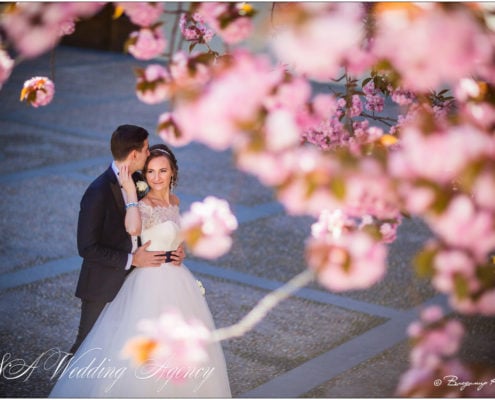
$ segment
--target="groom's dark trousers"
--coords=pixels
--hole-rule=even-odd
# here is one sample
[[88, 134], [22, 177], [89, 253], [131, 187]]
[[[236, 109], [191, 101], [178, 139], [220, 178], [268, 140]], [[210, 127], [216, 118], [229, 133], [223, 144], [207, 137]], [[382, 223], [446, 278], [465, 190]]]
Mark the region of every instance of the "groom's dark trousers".
[[91, 329], [98, 318], [105, 305], [114, 299], [121, 287], [128, 272], [125, 268], [128, 261], [128, 256], [132, 249], [132, 241], [125, 228], [125, 206], [121, 189], [116, 176], [111, 167], [110, 167], [91, 183], [82, 197], [78, 221], [77, 238], [78, 251], [83, 260], [75, 295], [82, 300], [81, 309], [81, 318], [77, 338], [71, 349], [71, 354], [75, 352]]

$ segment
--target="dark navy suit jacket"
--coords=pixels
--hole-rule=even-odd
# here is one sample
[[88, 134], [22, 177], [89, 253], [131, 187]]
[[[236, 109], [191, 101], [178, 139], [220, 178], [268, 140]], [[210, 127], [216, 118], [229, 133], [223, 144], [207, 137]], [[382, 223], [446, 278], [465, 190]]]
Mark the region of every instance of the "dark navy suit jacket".
[[125, 230], [125, 206], [119, 182], [110, 165], [107, 170], [92, 182], [83, 195], [80, 205], [77, 233], [77, 239], [78, 251], [83, 260], [75, 295], [83, 300], [111, 302], [121, 287], [129, 270], [125, 269], [132, 246], [131, 236]]

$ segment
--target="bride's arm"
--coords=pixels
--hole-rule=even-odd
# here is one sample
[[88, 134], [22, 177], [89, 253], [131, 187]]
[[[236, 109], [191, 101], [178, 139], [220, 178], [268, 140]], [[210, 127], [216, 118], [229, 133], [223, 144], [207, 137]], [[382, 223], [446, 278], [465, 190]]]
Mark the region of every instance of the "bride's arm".
[[141, 234], [141, 228], [142, 226], [140, 213], [138, 207], [138, 201], [136, 187], [133, 181], [127, 165], [123, 165], [120, 170], [119, 176], [121, 184], [125, 191], [127, 196], [126, 208], [125, 225], [126, 230], [129, 234], [133, 236], [137, 236]]

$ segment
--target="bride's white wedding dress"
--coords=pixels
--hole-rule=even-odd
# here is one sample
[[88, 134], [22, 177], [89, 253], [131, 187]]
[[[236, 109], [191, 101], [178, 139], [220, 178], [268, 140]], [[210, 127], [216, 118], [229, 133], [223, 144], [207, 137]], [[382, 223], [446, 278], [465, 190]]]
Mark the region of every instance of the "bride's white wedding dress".
[[[231, 397], [230, 389], [224, 356], [220, 344], [216, 343], [208, 347], [209, 361], [201, 368], [192, 369], [183, 382], [175, 383], [165, 376], [159, 377], [135, 368], [129, 360], [122, 359], [120, 354], [127, 340], [139, 333], [137, 329], [138, 321], [144, 318], [156, 318], [169, 307], [175, 307], [180, 311], [186, 320], [193, 318], [201, 320], [209, 329], [214, 329], [214, 324], [209, 308], [194, 276], [184, 265], [177, 266], [167, 262], [159, 267], [136, 268], [129, 274], [115, 299], [106, 306], [90, 332], [60, 376], [49, 397], [77, 397], [92, 398], [105, 397], [196, 397]], [[152, 207], [140, 202], [139, 207], [141, 213], [143, 226], [141, 237], [143, 243], [151, 240], [150, 250], [175, 250], [179, 244], [179, 210], [178, 206], [162, 207]]]

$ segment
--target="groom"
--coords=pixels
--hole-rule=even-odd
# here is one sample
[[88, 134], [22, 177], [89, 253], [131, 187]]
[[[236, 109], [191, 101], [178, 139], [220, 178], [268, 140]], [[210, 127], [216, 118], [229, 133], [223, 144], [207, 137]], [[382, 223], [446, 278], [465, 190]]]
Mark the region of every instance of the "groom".
[[[125, 192], [118, 181], [119, 167], [123, 164], [127, 164], [131, 173], [141, 170], [149, 154], [148, 132], [144, 128], [133, 125], [121, 125], [113, 132], [110, 143], [112, 155], [114, 160], [107, 170], [90, 184], [83, 196], [80, 205], [77, 234], [78, 251], [83, 260], [75, 295], [81, 299], [81, 315], [77, 338], [70, 351], [74, 354], [94, 324], [106, 304], [114, 299], [131, 267], [158, 267], [165, 261], [165, 255], [159, 251], [147, 251], [148, 244], [138, 247], [136, 237], [131, 237], [125, 230]], [[183, 256], [181, 249], [177, 259]]]

